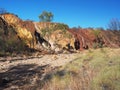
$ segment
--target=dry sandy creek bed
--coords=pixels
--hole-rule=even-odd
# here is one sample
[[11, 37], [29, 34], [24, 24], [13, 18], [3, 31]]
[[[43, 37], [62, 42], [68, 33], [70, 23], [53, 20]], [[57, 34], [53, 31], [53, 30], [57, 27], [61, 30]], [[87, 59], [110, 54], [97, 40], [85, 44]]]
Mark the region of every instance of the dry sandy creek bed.
[[[48, 72], [53, 70], [58, 67], [62, 66], [74, 60], [79, 56], [78, 53], [74, 53], [72, 54], [62, 54], [46, 55], [40, 55], [36, 57], [31, 56], [27, 57], [7, 57], [5, 58], [1, 57], [0, 60], [0, 90], [24, 90], [25, 88], [28, 89], [30, 88], [30, 90], [34, 90], [35, 87], [40, 87], [36, 85], [39, 85], [37, 84], [41, 82], [46, 79], [45, 78], [46, 73], [48, 73]], [[33, 87], [34, 85], [34, 89]]]

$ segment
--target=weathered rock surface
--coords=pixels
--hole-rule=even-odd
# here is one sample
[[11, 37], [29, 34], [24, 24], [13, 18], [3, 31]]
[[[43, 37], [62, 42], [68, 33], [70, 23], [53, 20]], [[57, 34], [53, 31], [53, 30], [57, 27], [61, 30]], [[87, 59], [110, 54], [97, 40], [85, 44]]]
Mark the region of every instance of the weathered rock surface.
[[[56, 30], [58, 26], [57, 26], [59, 23], [42, 22], [37, 23], [39, 22], [25, 21], [21, 20], [18, 16], [11, 14], [2, 14], [4, 15], [0, 15], [1, 21], [2, 19], [5, 23], [6, 21], [6, 25], [0, 25], [4, 27], [10, 25], [8, 26], [12, 26], [15, 30], [15, 31], [20, 39], [22, 40], [31, 48], [39, 49], [39, 47], [46, 49], [50, 49], [56, 51], [60, 51], [63, 47], [67, 47], [65, 46], [72, 41], [72, 43], [74, 39], [72, 37], [72, 39], [67, 36], [69, 34], [70, 34], [68, 31]], [[42, 29], [47, 29], [47, 31], [46, 31]], [[43, 34], [43, 33], [45, 33], [44, 37]]]
[[[11, 14], [2, 14], [4, 15], [0, 15], [1, 20], [2, 20], [8, 24], [8, 25], [13, 27], [14, 28], [16, 33], [20, 39], [24, 41], [26, 44], [27, 45], [31, 48], [36, 48], [37, 43], [35, 42], [39, 41], [41, 45], [44, 41], [45, 42], [47, 43], [45, 39], [41, 37], [39, 32], [37, 32], [37, 30], [33, 22], [31, 21], [24, 21], [19, 18], [15, 15]], [[5, 24], [4, 27], [6, 26]]]
[[58, 23], [42, 22], [25, 21], [21, 20], [18, 16], [11, 14], [1, 14], [0, 17], [0, 22], [2, 22], [2, 24], [0, 26], [1, 27], [5, 30], [3, 31], [7, 31], [7, 30], [9, 26], [13, 27], [18, 37], [26, 43], [26, 45], [30, 47], [30, 48], [41, 49], [52, 50], [56, 52], [62, 51], [63, 49], [68, 50], [81, 50], [91, 48], [97, 48], [105, 46], [110, 47], [120, 47], [120, 31], [109, 31], [101, 30], [83, 29], [69, 29], [66, 25]]
[[99, 30], [85, 29], [76, 29], [78, 30], [74, 29], [69, 29], [68, 31], [74, 35], [75, 39], [75, 43], [76, 42], [75, 44], [74, 42], [76, 49], [84, 50], [82, 49], [94, 48], [109, 47], [117, 48], [120, 47], [120, 31], [112, 31], [106, 30], [108, 31], [104, 30]]

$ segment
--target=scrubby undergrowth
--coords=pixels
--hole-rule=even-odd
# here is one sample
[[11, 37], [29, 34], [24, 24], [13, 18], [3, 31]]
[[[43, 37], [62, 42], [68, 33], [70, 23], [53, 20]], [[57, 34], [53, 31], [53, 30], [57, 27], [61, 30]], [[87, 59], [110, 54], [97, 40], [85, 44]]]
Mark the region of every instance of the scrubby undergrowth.
[[119, 52], [120, 54], [120, 48], [118, 49], [104, 48], [100, 48], [102, 49], [91, 49], [77, 53], [71, 54], [64, 54], [48, 55], [42, 56], [35, 58], [31, 58], [20, 60], [22, 59], [16, 58], [18, 59], [5, 60], [1, 58], [0, 63], [1, 68], [0, 75], [0, 90], [27, 90], [119, 90], [120, 86], [120, 57]]
[[78, 58], [72, 62], [61, 68], [54, 74], [53, 73], [51, 79], [46, 81], [44, 86], [42, 90], [119, 90], [120, 88], [120, 57], [119, 52], [120, 54], [120, 49], [102, 48], [100, 49], [94, 50], [90, 50], [83, 52], [80, 54], [78, 54]]

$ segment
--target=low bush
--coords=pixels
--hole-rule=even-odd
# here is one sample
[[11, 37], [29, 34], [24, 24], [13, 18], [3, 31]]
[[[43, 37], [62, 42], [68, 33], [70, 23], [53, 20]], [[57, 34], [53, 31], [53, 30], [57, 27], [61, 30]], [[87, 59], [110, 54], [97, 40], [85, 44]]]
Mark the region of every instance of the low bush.
[[24, 41], [20, 40], [20, 39], [17, 35], [13, 28], [11, 27], [9, 27], [8, 32], [9, 30], [8, 34], [4, 34], [4, 30], [2, 29], [0, 29], [0, 56], [11, 55], [11, 54], [16, 52], [17, 53], [24, 52], [25, 50], [26, 45], [25, 45]]

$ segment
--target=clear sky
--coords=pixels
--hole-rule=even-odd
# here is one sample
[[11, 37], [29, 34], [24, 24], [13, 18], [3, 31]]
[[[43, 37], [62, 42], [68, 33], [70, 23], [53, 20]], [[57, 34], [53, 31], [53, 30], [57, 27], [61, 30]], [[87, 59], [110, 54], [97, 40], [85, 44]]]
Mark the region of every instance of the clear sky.
[[20, 18], [24, 20], [29, 19], [35, 21], [39, 21], [38, 15], [39, 16], [45, 9], [45, 11], [49, 11], [53, 13], [54, 14], [54, 18], [53, 22], [59, 22], [64, 23], [69, 25], [69, 27], [76, 27], [80, 26], [84, 28], [90, 27], [94, 27], [94, 28], [98, 27], [102, 27], [106, 28], [108, 23], [112, 18], [116, 18], [120, 19], [120, 0], [0, 0], [0, 8], [4, 8], [5, 9], [9, 12], [17, 14]]

